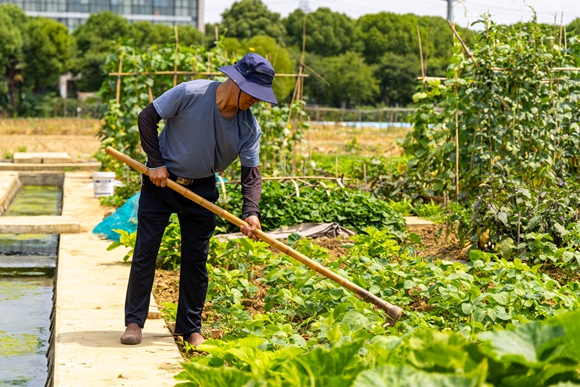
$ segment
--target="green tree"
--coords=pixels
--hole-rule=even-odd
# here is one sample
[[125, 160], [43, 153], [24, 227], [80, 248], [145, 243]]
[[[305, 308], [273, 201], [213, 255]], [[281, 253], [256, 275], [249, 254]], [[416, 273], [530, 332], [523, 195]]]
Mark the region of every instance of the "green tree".
[[30, 20], [27, 25], [24, 45], [23, 49], [26, 66], [25, 71], [25, 83], [31, 86], [37, 95], [40, 87], [51, 86], [56, 84], [61, 74], [66, 70], [71, 54], [71, 39], [66, 26], [54, 20], [39, 17]]
[[388, 52], [383, 55], [374, 73], [379, 82], [380, 94], [380, 101], [390, 105], [400, 104], [404, 106], [412, 102], [413, 95], [416, 91], [417, 77], [421, 75], [420, 62], [420, 58], [415, 54], [400, 55]]
[[[155, 44], [160, 45], [172, 43], [175, 43], [175, 27], [165, 24], [156, 24], [146, 21], [141, 21], [131, 24], [129, 28], [130, 30], [129, 34], [134, 40], [136, 46], [141, 47], [149, 46]], [[177, 29], [180, 46], [199, 46], [202, 41], [202, 33], [194, 27], [185, 25], [178, 25]]]
[[178, 31], [179, 43], [188, 46], [197, 46], [202, 45], [203, 41], [203, 34], [199, 30], [192, 26], [186, 25], [178, 25], [177, 27]]
[[[267, 36], [256, 36], [248, 40], [240, 41], [234, 38], [228, 38], [224, 39], [224, 48], [225, 52], [233, 52], [238, 55], [242, 56], [250, 52], [255, 52], [263, 56], [269, 60], [277, 73], [284, 74], [295, 72], [295, 63], [287, 50], [279, 45], [274, 38]], [[295, 78], [283, 77], [276, 77], [273, 85], [273, 89], [277, 99], [280, 102], [286, 99], [294, 88]]]
[[0, 5], [0, 66], [4, 69], [12, 111], [15, 112], [17, 108], [16, 85], [18, 82], [22, 82], [23, 78], [21, 72], [23, 65], [23, 55], [24, 33], [28, 19], [20, 7], [9, 3]]
[[329, 86], [317, 76], [310, 75], [305, 84], [305, 94], [311, 100], [320, 104], [330, 104], [337, 107], [349, 107], [372, 102], [379, 94], [379, 83], [373, 73], [374, 67], [366, 64], [358, 52], [350, 52], [334, 57], [319, 57], [311, 55], [305, 59], [312, 68], [330, 84]]
[[580, 18], [575, 18], [566, 28], [567, 34], [570, 35], [580, 35]]
[[[222, 15], [222, 20], [220, 28], [220, 32], [229, 37], [234, 37], [242, 40], [251, 38], [258, 35], [264, 35], [273, 37], [276, 41], [281, 42], [287, 34], [284, 25], [282, 24], [280, 14], [270, 11], [264, 3], [260, 0], [242, 0], [233, 4], [231, 8], [226, 10]], [[214, 31], [207, 31], [211, 34]], [[226, 30], [228, 32], [221, 32]]]
[[107, 11], [94, 14], [91, 14], [85, 23], [80, 25], [73, 33], [76, 43], [78, 56], [75, 60], [73, 67], [74, 71], [82, 73], [82, 78], [77, 84], [79, 90], [86, 91], [97, 91], [107, 76], [103, 70], [108, 53], [113, 49], [117, 40], [122, 37], [130, 37], [128, 20], [110, 11]]
[[363, 53], [366, 59], [369, 63], [378, 63], [383, 55], [388, 52], [400, 55], [405, 55], [414, 52], [418, 52], [417, 35], [416, 31], [417, 17], [411, 14], [402, 15], [386, 12], [379, 12], [381, 13], [364, 15], [357, 20], [357, 24], [360, 30], [362, 41], [364, 45]]
[[[422, 49], [424, 57], [435, 58], [450, 58], [452, 54], [453, 34], [446, 21], [442, 17], [420, 16], [412, 14], [401, 15], [387, 12], [379, 12], [381, 13], [364, 15], [356, 21], [360, 31], [362, 43], [364, 47], [363, 52], [368, 63], [379, 63], [384, 54], [388, 52], [403, 56], [412, 53], [419, 55], [419, 45], [416, 26], [420, 27]], [[461, 34], [465, 36], [465, 29], [455, 27]], [[475, 36], [471, 33], [470, 37]]]
[[283, 20], [284, 25], [288, 33], [287, 38], [287, 44], [302, 47], [303, 37], [303, 22], [306, 17], [306, 28], [305, 45], [306, 51], [323, 56], [334, 56], [345, 53], [347, 51], [358, 51], [363, 49], [363, 45], [356, 28], [355, 21], [346, 15], [341, 13], [331, 11], [329, 8], [322, 7], [313, 12], [306, 14], [300, 9], [296, 10]]

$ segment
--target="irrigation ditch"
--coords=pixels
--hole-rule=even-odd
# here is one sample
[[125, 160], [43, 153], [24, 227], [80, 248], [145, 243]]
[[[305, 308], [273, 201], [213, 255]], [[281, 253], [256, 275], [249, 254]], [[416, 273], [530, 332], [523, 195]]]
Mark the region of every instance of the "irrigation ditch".
[[[53, 327], [56, 275], [59, 235], [33, 233], [27, 234], [1, 233], [0, 238], [0, 313], [0, 367], [3, 371], [0, 380], [1, 384], [36, 386], [53, 386], [51, 372], [53, 364]], [[65, 173], [22, 173], [10, 175], [12, 183], [3, 198], [2, 208], [4, 217], [38, 216], [60, 216], [62, 209], [62, 187]]]

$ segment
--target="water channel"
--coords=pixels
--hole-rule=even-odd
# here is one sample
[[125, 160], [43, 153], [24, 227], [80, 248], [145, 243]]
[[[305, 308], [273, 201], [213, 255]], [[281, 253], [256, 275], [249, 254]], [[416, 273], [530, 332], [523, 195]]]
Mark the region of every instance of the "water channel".
[[[0, 234], [0, 386], [25, 386], [42, 387], [47, 384], [48, 375], [46, 355], [49, 347], [50, 327], [50, 318], [53, 307], [54, 276], [57, 257], [59, 236], [55, 234], [51, 235], [31, 234]], [[43, 186], [25, 185], [19, 191], [4, 216], [57, 215], [61, 215], [62, 203], [62, 188], [58, 186]]]

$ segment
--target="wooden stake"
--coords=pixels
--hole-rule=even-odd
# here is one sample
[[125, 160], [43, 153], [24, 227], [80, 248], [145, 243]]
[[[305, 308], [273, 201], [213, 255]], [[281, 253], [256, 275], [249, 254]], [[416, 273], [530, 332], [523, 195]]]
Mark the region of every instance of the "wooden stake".
[[294, 92], [291, 100], [289, 114], [288, 112], [287, 127], [290, 122], [291, 117], [292, 113], [292, 106], [295, 100], [299, 99], [302, 95], [301, 86], [302, 88], [302, 76], [304, 67], [305, 49], [306, 22], [306, 15], [303, 19], [303, 32], [302, 51], [300, 59], [300, 64], [298, 76], [295, 86]]
[[459, 183], [459, 130], [459, 126], [458, 121], [459, 111], [455, 110], [455, 135], [456, 157], [456, 190], [455, 188], [456, 193], [456, 197], [458, 197], [460, 188]]
[[363, 176], [364, 190], [368, 189], [367, 188], [367, 176], [366, 167], [366, 163], [363, 163]]
[[[149, 103], [152, 103], [154, 98], [153, 99], [152, 88], [149, 84], [148, 86], [148, 91]], [[149, 75], [146, 76], [148, 77], [146, 78], [151, 79], [151, 76]], [[149, 66], [147, 66], [147, 72], [149, 72]]]
[[[120, 103], [121, 83], [121, 75], [118, 75], [117, 79], [116, 92], [116, 103], [118, 104]], [[123, 59], [125, 52], [122, 52], [120, 58], [119, 66], [119, 70], [118, 73], [120, 74], [122, 73]]]
[[561, 21], [559, 35], [559, 44], [560, 48], [562, 46], [563, 30], [563, 10], [561, 13]]
[[429, 26], [428, 31], [426, 45], [425, 64], [425, 76], [427, 76], [428, 62], [429, 43], [430, 39], [430, 34], [431, 26]]
[[[202, 71], [155, 71], [153, 72], [147, 71], [145, 72], [114, 72], [107, 74], [110, 76], [125, 76], [148, 75], [171, 75], [175, 74], [180, 75], [208, 75], [210, 76], [224, 74], [220, 72]], [[309, 77], [309, 74], [294, 74], [280, 73], [276, 73], [275, 76], [278, 77]]]
[[193, 73], [195, 73], [196, 60], [196, 56], [195, 54], [192, 58], [192, 72], [191, 77], [190, 75], [190, 80], [194, 80], [195, 79], [195, 75]]
[[174, 59], [174, 69], [173, 84], [174, 88], [177, 84], [177, 73], [179, 46], [179, 42], [177, 25], [175, 25], [174, 28], [175, 33], [176, 47]]
[[476, 67], [478, 67], [478, 65], [473, 55], [468, 48], [460, 36], [455, 29], [455, 28], [448, 19], [447, 21], [448, 25], [449, 25], [453, 32], [455, 36], [456, 36], [466, 52], [469, 56]]
[[390, 179], [392, 182], [393, 174], [393, 149], [391, 149], [390, 154], [390, 171], [389, 176], [390, 174]]
[[208, 73], [212, 73], [211, 68], [211, 52], [207, 52], [207, 71]]
[[424, 78], [426, 76], [425, 73], [425, 69], [423, 61], [422, 46], [420, 31], [419, 25], [416, 26], [418, 39], [420, 57], [420, 61], [422, 77]]

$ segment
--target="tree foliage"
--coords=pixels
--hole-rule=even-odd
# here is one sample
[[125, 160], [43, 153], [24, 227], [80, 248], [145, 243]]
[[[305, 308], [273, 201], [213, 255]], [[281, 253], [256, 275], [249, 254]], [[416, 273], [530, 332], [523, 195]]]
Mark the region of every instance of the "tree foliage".
[[121, 38], [130, 36], [130, 30], [128, 21], [121, 16], [110, 11], [106, 11], [98, 13], [91, 14], [85, 23], [80, 25], [72, 34], [75, 39], [77, 48], [77, 55], [73, 68], [78, 72], [82, 72], [82, 77], [77, 84], [79, 89], [83, 91], [97, 91], [107, 76], [104, 71], [105, 61], [109, 53], [114, 47], [116, 41]]
[[407, 105], [413, 102], [412, 98], [416, 88], [417, 76], [421, 74], [420, 61], [418, 57], [412, 54], [402, 55], [387, 52], [381, 58], [376, 67], [374, 74], [379, 83], [380, 95], [380, 100], [386, 102], [389, 106], [391, 101], [403, 105]]
[[28, 20], [24, 12], [16, 6], [9, 3], [0, 5], [0, 62], [6, 75], [7, 85], [12, 111], [16, 111], [17, 106], [16, 87], [23, 80], [21, 72], [23, 61], [24, 29]]
[[286, 40], [287, 44], [302, 47], [303, 37], [303, 22], [306, 17], [306, 35], [305, 44], [308, 52], [323, 56], [334, 56], [342, 54], [348, 51], [357, 51], [362, 49], [362, 43], [359, 39], [358, 34], [354, 20], [344, 14], [332, 11], [328, 8], [322, 7], [313, 12], [305, 14], [300, 8], [291, 13], [283, 22], [287, 31], [287, 35]]
[[66, 26], [54, 20], [43, 18], [30, 19], [26, 27], [26, 37], [23, 49], [26, 66], [25, 71], [25, 83], [31, 85], [37, 94], [41, 87], [51, 86], [57, 83], [60, 75], [66, 71], [71, 52], [71, 40]]
[[[164, 24], [152, 24], [151, 22], [143, 21], [131, 23], [129, 30], [129, 37], [133, 38], [137, 47], [146, 47], [154, 44], [159, 45], [175, 42], [175, 27]], [[176, 27], [180, 46], [199, 46], [202, 42], [202, 33], [194, 27], [186, 25], [180, 25]]]
[[379, 85], [376, 79], [373, 75], [374, 68], [366, 64], [364, 60], [361, 56], [354, 52], [350, 51], [338, 56], [325, 58], [308, 57], [314, 59], [312, 65], [317, 73], [321, 75], [330, 85], [328, 85], [315, 76], [310, 76], [308, 80], [309, 88], [306, 90], [313, 93], [315, 102], [320, 102], [329, 103], [337, 107], [349, 107], [354, 106], [372, 101], [377, 95], [379, 91]]
[[280, 14], [270, 11], [266, 5], [260, 0], [242, 0], [235, 3], [222, 14], [221, 31], [228, 31], [224, 34], [229, 37], [234, 37], [241, 40], [251, 38], [258, 35], [264, 35], [273, 37], [277, 41], [283, 41], [286, 31], [281, 21]]

